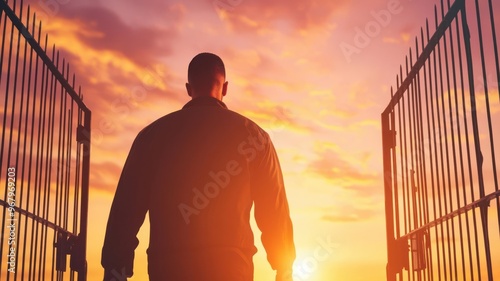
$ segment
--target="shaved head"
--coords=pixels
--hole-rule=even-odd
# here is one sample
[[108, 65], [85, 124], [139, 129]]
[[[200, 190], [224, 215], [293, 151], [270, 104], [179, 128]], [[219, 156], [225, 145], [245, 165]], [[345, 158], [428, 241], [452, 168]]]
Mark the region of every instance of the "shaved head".
[[193, 58], [190, 63], [188, 69], [188, 82], [196, 95], [206, 95], [214, 90], [219, 90], [216, 88], [221, 88], [225, 80], [225, 67], [221, 58], [215, 54], [209, 53], [200, 53]]

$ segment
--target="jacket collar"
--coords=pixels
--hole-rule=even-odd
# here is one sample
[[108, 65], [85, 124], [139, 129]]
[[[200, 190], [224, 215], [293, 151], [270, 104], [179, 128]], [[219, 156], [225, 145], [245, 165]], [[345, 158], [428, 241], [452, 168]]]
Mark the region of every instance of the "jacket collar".
[[207, 97], [198, 97], [193, 99], [184, 105], [182, 109], [183, 109], [194, 106], [218, 106], [227, 109], [227, 106], [221, 101], [215, 98], [206, 96]]

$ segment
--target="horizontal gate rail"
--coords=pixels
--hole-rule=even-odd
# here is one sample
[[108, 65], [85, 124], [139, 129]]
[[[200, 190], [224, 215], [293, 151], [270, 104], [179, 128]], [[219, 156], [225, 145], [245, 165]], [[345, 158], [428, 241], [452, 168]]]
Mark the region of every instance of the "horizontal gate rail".
[[[63, 233], [69, 237], [73, 236], [77, 236], [77, 235], [73, 233], [62, 227], [61, 227], [54, 223], [30, 212], [15, 206], [13, 207], [15, 211], [15, 212], [20, 213], [19, 214], [31, 219], [42, 225], [49, 227], [59, 233]], [[0, 205], [7, 209], [11, 206], [6, 202], [2, 200], [0, 200]]]
[[487, 206], [491, 203], [489, 202], [500, 198], [500, 191], [496, 191], [481, 198], [469, 204], [458, 209], [428, 223], [418, 228], [413, 230], [399, 238], [403, 238], [410, 239], [412, 236], [422, 232], [453, 218], [457, 216], [465, 213], [475, 208], [478, 208], [486, 205]]

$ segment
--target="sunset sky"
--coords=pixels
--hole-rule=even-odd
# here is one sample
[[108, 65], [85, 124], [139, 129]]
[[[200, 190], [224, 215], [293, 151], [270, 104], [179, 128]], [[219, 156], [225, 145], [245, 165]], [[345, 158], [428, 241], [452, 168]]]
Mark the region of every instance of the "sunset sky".
[[[217, 53], [225, 62], [229, 89], [224, 101], [229, 108], [252, 119], [270, 134], [281, 161], [294, 229], [297, 252], [296, 280], [340, 280], [344, 281], [385, 280], [386, 249], [380, 117], [390, 98], [390, 87], [394, 86], [399, 68], [428, 16], [432, 18], [435, 1], [389, 0], [314, 0], [310, 1], [224, 0], [183, 1], [175, 0], [69, 0], [27, 1], [38, 13], [50, 43], [54, 43], [70, 63], [83, 90], [84, 101], [92, 112], [91, 194], [90, 199], [88, 253], [89, 280], [101, 280], [103, 271], [99, 263], [109, 209], [120, 173], [133, 140], [141, 129], [159, 117], [181, 108], [189, 99], [185, 89], [188, 62], [199, 52]], [[146, 250], [148, 242], [148, 226], [146, 221], [139, 235], [141, 241], [136, 253], [134, 280], [147, 280]], [[255, 256], [255, 281], [275, 280], [259, 240], [258, 228], [254, 229], [259, 252]], [[312, 266], [310, 262], [319, 250], [329, 255]], [[499, 4], [494, 11], [500, 21]]]

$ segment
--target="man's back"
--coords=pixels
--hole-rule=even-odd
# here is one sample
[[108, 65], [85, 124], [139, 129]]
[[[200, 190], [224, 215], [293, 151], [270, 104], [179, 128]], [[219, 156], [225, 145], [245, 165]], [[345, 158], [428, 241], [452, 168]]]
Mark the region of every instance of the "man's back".
[[261, 238], [271, 265], [277, 272], [277, 280], [291, 280], [291, 270], [295, 255], [293, 233], [280, 165], [274, 148], [268, 135], [252, 121], [228, 109], [222, 101], [227, 92], [228, 83], [225, 79], [225, 67], [219, 56], [209, 53], [200, 53], [191, 60], [188, 69], [187, 93], [193, 99], [180, 110], [161, 118], [144, 129], [135, 140], [123, 169], [109, 216], [101, 262], [105, 270], [104, 281], [112, 280], [117, 276], [133, 276], [134, 251], [138, 244], [137, 233], [148, 211], [150, 219], [150, 239], [148, 251], [148, 269], [150, 280], [203, 281], [239, 280], [244, 281], [253, 280], [253, 266], [252, 257], [256, 251], [249, 222], [251, 208], [253, 203], [256, 221], [262, 233]]
[[105, 268], [117, 268], [121, 266], [131, 270], [134, 249], [138, 243], [135, 236], [144, 219], [145, 212], [149, 211], [151, 231], [148, 253], [150, 280], [228, 280], [253, 280], [253, 270], [252, 257], [256, 251], [249, 222], [250, 209], [255, 201], [255, 213], [257, 222], [263, 233], [262, 238], [271, 266], [276, 269], [290, 269], [295, 255], [292, 230], [279, 162], [268, 135], [249, 119], [227, 109], [221, 101], [210, 97], [199, 97], [186, 104], [183, 109], [163, 117], [144, 129], [135, 141], [123, 170], [108, 223], [107, 238], [103, 251], [103, 264]]

